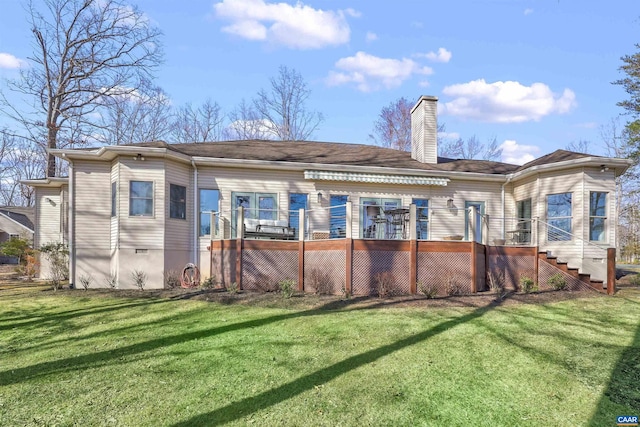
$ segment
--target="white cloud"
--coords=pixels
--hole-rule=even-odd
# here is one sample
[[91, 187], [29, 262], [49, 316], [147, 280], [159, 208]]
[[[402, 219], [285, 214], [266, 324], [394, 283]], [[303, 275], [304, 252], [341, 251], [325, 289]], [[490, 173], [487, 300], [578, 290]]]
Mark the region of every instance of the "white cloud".
[[418, 83], [418, 85], [419, 87], [426, 88], [430, 87], [430, 82], [426, 80], [423, 80]]
[[329, 86], [334, 86], [351, 83], [355, 84], [358, 90], [365, 92], [369, 92], [383, 88], [391, 88], [399, 86], [406, 80], [414, 75], [429, 75], [433, 73], [430, 67], [423, 66], [412, 60], [405, 58], [400, 59], [384, 58], [377, 57], [361, 51], [353, 56], [339, 59], [335, 64], [335, 68], [341, 71], [330, 71], [326, 81]]
[[423, 57], [428, 59], [434, 62], [438, 62], [445, 63], [449, 62], [453, 54], [445, 48], [440, 47], [436, 53], [432, 51], [427, 53], [420, 53], [413, 56], [418, 57]]
[[350, 40], [350, 28], [346, 20], [347, 16], [356, 17], [360, 16], [359, 12], [352, 9], [329, 11], [318, 9], [299, 3], [292, 5], [285, 3], [269, 3], [263, 0], [224, 0], [214, 5], [216, 17], [231, 22], [221, 30], [249, 40], [263, 41], [296, 49], [319, 49], [327, 46], [344, 44]]
[[524, 10], [524, 14], [525, 16], [528, 15], [532, 14], [535, 11], [531, 8], [528, 8]]
[[371, 42], [377, 40], [378, 38], [377, 34], [376, 34], [372, 32], [367, 32], [365, 37], [367, 42]]
[[566, 88], [561, 95], [555, 93], [544, 83], [534, 83], [530, 86], [526, 86], [516, 81], [511, 81], [487, 83], [484, 78], [466, 83], [448, 86], [443, 89], [444, 94], [454, 98], [453, 100], [442, 104], [442, 113], [450, 115], [487, 122], [504, 123], [516, 123], [530, 121], [538, 121], [545, 116], [554, 113], [562, 114], [570, 112], [576, 104], [574, 92]]
[[0, 52], [0, 69], [4, 68], [5, 69], [16, 69], [26, 65], [26, 62], [10, 54]]
[[460, 138], [460, 134], [457, 132], [438, 132], [438, 137], [444, 139], [457, 140]]
[[533, 160], [537, 157], [537, 153], [540, 151], [539, 147], [531, 145], [523, 145], [519, 144], [514, 140], [506, 140], [499, 146], [502, 150], [502, 161], [506, 163], [522, 165], [523, 164]]

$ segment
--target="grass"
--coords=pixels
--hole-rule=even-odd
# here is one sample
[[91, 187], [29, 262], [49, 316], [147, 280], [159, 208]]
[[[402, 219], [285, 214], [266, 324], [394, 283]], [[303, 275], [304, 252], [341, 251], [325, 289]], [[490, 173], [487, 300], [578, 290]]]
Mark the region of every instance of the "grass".
[[120, 298], [84, 291], [53, 293], [42, 288], [6, 286], [0, 293], [0, 425], [255, 425], [259, 426], [340, 425], [489, 425], [615, 425], [615, 416], [640, 413], [640, 291], [628, 288], [614, 297], [592, 296], [538, 304], [506, 302], [478, 307], [373, 307], [359, 302], [335, 304], [335, 299], [275, 298], [273, 303], [253, 305], [163, 298]]

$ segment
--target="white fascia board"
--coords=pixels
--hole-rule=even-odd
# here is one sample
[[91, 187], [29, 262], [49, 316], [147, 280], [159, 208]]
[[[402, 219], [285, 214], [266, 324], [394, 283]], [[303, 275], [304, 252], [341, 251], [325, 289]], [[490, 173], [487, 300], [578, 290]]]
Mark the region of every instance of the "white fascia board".
[[81, 150], [53, 149], [47, 150], [51, 154], [64, 160], [98, 160], [111, 161], [119, 156], [134, 156], [138, 154], [151, 158], [166, 158], [189, 164], [192, 160], [189, 156], [169, 150], [165, 148], [151, 147], [115, 146], [106, 146], [93, 150]]
[[592, 157], [586, 157], [584, 158], [534, 166], [507, 176], [514, 180], [522, 179], [541, 172], [548, 172], [565, 169], [589, 166], [594, 167], [598, 167], [605, 166], [610, 168], [614, 168], [618, 176], [624, 173], [632, 163], [631, 159]]
[[253, 160], [247, 160], [223, 158], [199, 157], [193, 157], [194, 161], [200, 166], [216, 166], [240, 168], [263, 169], [299, 171], [303, 171], [309, 169], [315, 169], [339, 172], [349, 172], [368, 173], [392, 175], [412, 175], [430, 177], [439, 177], [462, 180], [478, 180], [502, 182], [506, 181], [506, 175], [486, 174], [465, 172], [411, 169], [395, 169], [384, 167], [349, 165], [343, 165], [312, 163]]
[[29, 180], [21, 180], [20, 183], [24, 185], [35, 187], [61, 187], [64, 185], [68, 185], [68, 178], [64, 177], [65, 178], [59, 177], [52, 177], [48, 178]]

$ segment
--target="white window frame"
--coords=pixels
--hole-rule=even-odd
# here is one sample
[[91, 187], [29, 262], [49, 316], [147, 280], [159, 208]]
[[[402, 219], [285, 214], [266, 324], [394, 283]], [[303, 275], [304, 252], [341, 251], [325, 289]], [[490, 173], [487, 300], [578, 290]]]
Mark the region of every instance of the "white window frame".
[[[187, 217], [187, 186], [179, 184], [169, 183], [169, 195], [168, 199], [169, 203], [169, 218], [171, 219], [182, 220], [186, 221]], [[184, 217], [174, 216], [172, 216], [171, 209], [172, 202], [174, 202], [171, 198], [171, 188], [172, 186], [179, 187], [184, 189]]]
[[[143, 217], [150, 218], [154, 217], [155, 207], [155, 185], [154, 181], [138, 180], [129, 180], [129, 217]], [[148, 213], [136, 214], [132, 213], [133, 199], [131, 190], [133, 182], [150, 183], [151, 185], [151, 213], [147, 214]], [[134, 199], [148, 200], [148, 198], [140, 198], [138, 197]]]
[[[589, 241], [597, 243], [608, 243], [608, 232], [607, 209], [607, 201], [609, 193], [605, 191], [589, 191], [589, 227], [588, 231], [589, 235]], [[592, 205], [591, 207], [592, 196], [594, 193], [598, 193], [603, 194], [605, 198], [604, 205], [604, 216], [596, 215], [592, 215]], [[600, 240], [591, 240], [592, 232], [592, 219], [603, 219], [603, 233], [602, 231], [603, 238]]]

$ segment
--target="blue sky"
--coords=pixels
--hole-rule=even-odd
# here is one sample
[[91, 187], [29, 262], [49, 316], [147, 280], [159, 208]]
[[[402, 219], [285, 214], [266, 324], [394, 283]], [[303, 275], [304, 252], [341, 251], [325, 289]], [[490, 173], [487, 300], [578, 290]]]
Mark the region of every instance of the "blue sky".
[[[361, 143], [372, 143], [368, 138], [380, 109], [403, 95], [413, 102], [422, 94], [439, 97], [439, 123], [445, 123], [448, 135], [466, 138], [476, 135], [482, 142], [494, 137], [504, 146], [503, 161], [520, 163], [580, 140], [587, 140], [596, 154], [604, 153], [600, 129], [623, 111], [615, 103], [625, 98], [623, 89], [610, 83], [622, 76], [618, 70], [621, 55], [634, 53], [640, 40], [640, 4], [635, 0], [554, 0], [364, 1], [310, 0], [303, 2], [252, 0], [191, 0], [187, 1], [143, 0], [135, 3], [164, 33], [165, 62], [157, 74], [157, 82], [169, 95], [175, 105], [200, 103], [211, 97], [227, 112], [268, 84], [281, 64], [298, 70], [313, 90], [307, 107], [322, 112], [326, 119], [314, 136], [316, 140]], [[30, 33], [21, 1], [0, 0], [0, 78], [15, 78], [18, 66], [30, 53]]]

